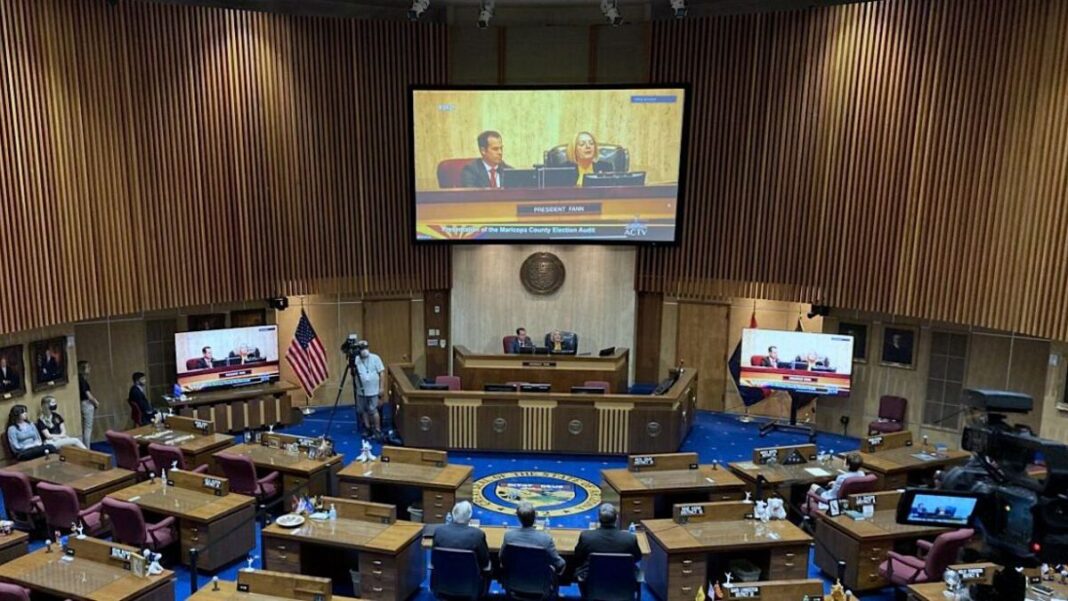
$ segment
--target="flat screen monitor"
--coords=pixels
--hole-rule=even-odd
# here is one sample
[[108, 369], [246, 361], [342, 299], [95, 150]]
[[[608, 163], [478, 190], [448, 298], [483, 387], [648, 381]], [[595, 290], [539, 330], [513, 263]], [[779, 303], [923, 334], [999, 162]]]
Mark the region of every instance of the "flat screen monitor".
[[482, 243], [535, 243], [560, 242], [642, 244], [676, 244], [683, 188], [689, 92], [686, 84], [638, 84], [622, 85], [519, 87], [439, 87], [415, 86], [410, 89], [412, 215], [412, 234], [416, 242]]
[[488, 383], [483, 386], [483, 390], [486, 392], [517, 392], [517, 386], [513, 384], [502, 384]]
[[583, 386], [574, 386], [569, 390], [573, 394], [597, 394], [602, 395], [606, 393], [605, 389], [603, 387]]
[[519, 388], [520, 392], [529, 393], [547, 393], [551, 391], [551, 385], [543, 383], [531, 383], [529, 384], [521, 384]]
[[853, 337], [846, 335], [760, 329], [744, 329], [742, 335], [739, 386], [779, 389], [807, 394], [847, 396], [850, 391], [853, 360]]
[[279, 362], [277, 336], [277, 326], [273, 325], [177, 333], [174, 338], [177, 378], [177, 382], [183, 392], [195, 392], [213, 389], [258, 384], [277, 381], [279, 377]]
[[907, 491], [899, 502], [897, 517], [897, 521], [904, 524], [951, 527], [961, 528], [970, 525], [979, 502], [978, 496], [972, 493], [958, 493], [936, 490], [911, 489]]
[[422, 390], [437, 390], [435, 391], [449, 390], [449, 385], [441, 383], [422, 381], [418, 387]]

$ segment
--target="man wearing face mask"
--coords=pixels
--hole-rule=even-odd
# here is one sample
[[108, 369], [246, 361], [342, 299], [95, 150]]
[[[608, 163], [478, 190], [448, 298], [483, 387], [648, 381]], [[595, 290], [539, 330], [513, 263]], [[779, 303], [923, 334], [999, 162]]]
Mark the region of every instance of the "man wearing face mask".
[[362, 416], [366, 434], [372, 432], [375, 439], [380, 439], [382, 435], [378, 408], [380, 397], [382, 380], [385, 372], [384, 364], [379, 356], [369, 351], [369, 345], [367, 341], [360, 341], [359, 346], [359, 354], [355, 361], [357, 376], [359, 380], [359, 388], [357, 392], [357, 413]]

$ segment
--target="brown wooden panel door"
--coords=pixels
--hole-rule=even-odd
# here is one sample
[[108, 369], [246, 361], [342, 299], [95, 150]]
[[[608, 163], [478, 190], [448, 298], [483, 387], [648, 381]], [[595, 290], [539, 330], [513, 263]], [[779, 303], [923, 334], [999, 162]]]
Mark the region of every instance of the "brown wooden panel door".
[[[425, 293], [424, 312], [424, 318], [425, 330], [422, 343], [427, 345], [425, 360], [426, 377], [431, 378], [440, 375], [448, 375], [448, 362], [451, 344], [449, 325], [450, 294], [448, 290], [433, 290]], [[434, 346], [429, 346], [429, 340], [440, 341]], [[439, 345], [441, 340], [446, 341], [446, 346]]]
[[635, 348], [631, 350], [632, 359], [635, 363], [635, 381], [640, 382], [657, 382], [660, 378], [659, 370], [663, 299], [663, 294], [640, 292], [637, 299], [637, 318]]
[[697, 408], [702, 409], [722, 411], [724, 407], [724, 397], [727, 373], [727, 339], [729, 306], [719, 304], [688, 302], [680, 302], [678, 307], [677, 342], [677, 359], [686, 367], [698, 369], [698, 397]]
[[364, 301], [363, 308], [364, 339], [369, 340], [371, 351], [379, 355], [385, 364], [410, 361], [411, 335], [411, 301], [406, 298], [396, 300], [380, 300]]
[[522, 448], [523, 433], [523, 411], [514, 401], [486, 401], [478, 412], [478, 445], [479, 449], [496, 450], [518, 449]]

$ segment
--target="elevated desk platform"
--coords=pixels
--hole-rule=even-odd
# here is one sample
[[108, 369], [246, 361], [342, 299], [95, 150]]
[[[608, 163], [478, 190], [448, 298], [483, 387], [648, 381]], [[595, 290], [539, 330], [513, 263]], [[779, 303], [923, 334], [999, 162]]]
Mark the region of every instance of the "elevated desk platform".
[[225, 479], [177, 470], [168, 471], [169, 485], [165, 486], [160, 477], [110, 494], [112, 498], [137, 504], [145, 512], [178, 518], [181, 553], [179, 559], [184, 565], [189, 565], [191, 548], [199, 550], [198, 569], [214, 570], [246, 555], [255, 545], [255, 498], [229, 492], [229, 482]]
[[79, 539], [70, 536], [69, 546], [72, 554], [66, 554], [56, 545], [50, 554], [45, 548], [0, 565], [0, 581], [11, 582], [30, 589], [35, 593], [34, 598], [58, 598], [76, 601], [173, 601], [175, 597], [174, 583], [175, 575], [169, 569], [158, 575], [139, 577], [131, 572], [130, 561], [112, 557], [112, 549], [119, 549], [126, 554], [136, 554], [138, 549], [91, 538]]
[[607, 469], [601, 471], [605, 484], [619, 496], [620, 524], [625, 528], [644, 519], [671, 517], [674, 503], [741, 500], [744, 496], [742, 480], [723, 466], [699, 465], [697, 453], [675, 453], [654, 455], [633, 455], [628, 458], [628, 467], [624, 469]]
[[667, 453], [677, 451], [693, 422], [697, 390], [696, 370], [687, 369], [664, 395], [582, 394], [419, 390], [413, 382], [418, 380], [409, 364], [389, 365], [391, 401], [397, 404], [400, 430], [406, 444], [421, 448], [598, 454]]
[[[459, 499], [471, 500], [472, 475], [473, 467], [447, 464], [447, 453], [442, 451], [384, 446], [377, 461], [364, 463], [352, 462], [338, 473], [340, 496], [358, 501], [385, 502], [390, 501], [390, 489], [401, 487], [418, 488], [421, 492], [424, 523], [445, 523], [445, 517]], [[402, 515], [406, 514], [408, 508], [397, 506]]]
[[111, 466], [112, 459], [109, 454], [70, 447], [65, 447], [57, 454], [12, 464], [2, 469], [21, 472], [27, 475], [33, 483], [46, 482], [53, 484], [68, 486], [74, 489], [78, 497], [79, 505], [84, 509], [102, 500], [108, 493], [132, 485], [136, 482], [136, 474], [131, 471]]
[[213, 421], [216, 425], [216, 431], [224, 433], [235, 433], [277, 424], [288, 425], [292, 423], [292, 402], [290, 393], [300, 388], [296, 385], [283, 381], [275, 383], [191, 394], [184, 400], [172, 397], [164, 397], [168, 404], [181, 416]]
[[475, 354], [463, 346], [454, 346], [453, 351], [453, 374], [461, 378], [463, 388], [480, 392], [485, 384], [503, 384], [509, 382], [546, 383], [552, 385], [552, 392], [569, 393], [572, 386], [581, 386], [589, 380], [610, 382], [610, 393], [619, 394], [628, 392], [629, 350], [625, 348], [616, 349], [612, 355], [601, 357], [595, 353], [591, 355], [559, 354]]

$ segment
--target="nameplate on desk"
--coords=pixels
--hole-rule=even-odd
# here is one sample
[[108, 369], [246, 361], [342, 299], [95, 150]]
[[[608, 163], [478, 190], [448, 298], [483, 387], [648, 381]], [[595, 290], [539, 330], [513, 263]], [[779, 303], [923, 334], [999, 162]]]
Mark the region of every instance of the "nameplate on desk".
[[214, 491], [217, 496], [221, 495], [222, 484], [223, 484], [222, 480], [215, 478], [207, 477], [203, 479], [203, 486]]
[[681, 505], [679, 508], [679, 513], [680, 517], [685, 517], [702, 516], [705, 514], [703, 505]]
[[240, 592], [244, 592], [246, 593], [250, 592], [250, 588], [249, 584], [245, 583], [239, 583], [237, 586], [237, 590]]
[[765, 464], [771, 460], [777, 460], [778, 456], [778, 449], [761, 449], [758, 453], [759, 460], [761, 464]]
[[756, 598], [760, 596], [760, 591], [759, 587], [751, 586], [735, 586], [730, 588], [732, 598]]
[[553, 361], [523, 361], [522, 364], [525, 367], [557, 367], [557, 362]]
[[855, 497], [853, 503], [855, 507], [860, 508], [866, 506], [872, 506], [876, 505], [876, 497], [873, 495], [860, 495]]
[[5, 400], [8, 400], [14, 397], [13, 396], [11, 393], [5, 393], [2, 398]]
[[960, 577], [961, 582], [971, 582], [984, 579], [986, 570], [981, 567], [974, 567], [972, 568], [961, 568], [956, 570]]
[[110, 558], [117, 559], [123, 561], [129, 561], [131, 557], [131, 551], [115, 547], [111, 547], [110, 552]]
[[655, 457], [649, 456], [634, 456], [632, 459], [632, 465], [635, 467], [646, 467], [655, 465]]
[[877, 447], [882, 445], [885, 439], [881, 436], [874, 436], [867, 439], [869, 447]]
[[205, 432], [210, 428], [209, 422], [202, 420], [194, 420], [194, 428], [201, 431]]

